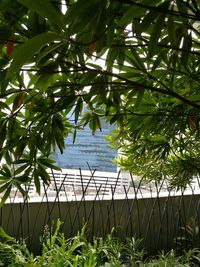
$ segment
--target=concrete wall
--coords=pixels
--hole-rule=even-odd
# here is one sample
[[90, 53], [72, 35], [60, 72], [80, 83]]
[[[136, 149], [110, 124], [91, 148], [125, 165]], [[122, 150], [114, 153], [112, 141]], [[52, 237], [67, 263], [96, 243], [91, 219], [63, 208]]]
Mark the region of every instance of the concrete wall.
[[35, 251], [39, 248], [39, 237], [42, 233], [45, 224], [51, 224], [52, 220], [56, 221], [59, 217], [64, 222], [63, 229], [67, 237], [74, 236], [84, 223], [88, 221], [88, 228], [90, 236], [104, 236], [111, 231], [112, 227], [116, 228], [119, 236], [123, 239], [133, 236], [137, 238], [142, 238], [144, 247], [151, 252], [158, 250], [171, 248], [175, 244], [174, 242], [179, 234], [180, 227], [191, 223], [192, 218], [195, 222], [199, 222], [199, 208], [200, 200], [199, 195], [183, 196], [177, 196], [173, 197], [169, 195], [167, 197], [134, 199], [114, 200], [79, 201], [63, 202], [60, 200], [59, 202], [25, 203], [5, 204], [0, 211], [0, 224], [9, 234], [18, 238], [22, 237], [26, 239], [28, 245]]

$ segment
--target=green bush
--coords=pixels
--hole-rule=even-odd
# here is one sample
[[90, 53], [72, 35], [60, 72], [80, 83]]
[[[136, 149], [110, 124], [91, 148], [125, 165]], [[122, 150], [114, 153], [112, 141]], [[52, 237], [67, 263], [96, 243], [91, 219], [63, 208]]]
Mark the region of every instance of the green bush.
[[94, 238], [92, 243], [88, 242], [86, 232], [86, 226], [83, 227], [81, 231], [77, 233], [75, 237], [69, 239], [65, 239], [64, 234], [59, 232], [60, 226], [61, 224], [59, 220], [57, 223], [56, 229], [52, 235], [52, 229], [45, 229], [43, 244], [42, 255], [37, 257], [37, 262], [38, 266], [82, 266], [86, 267], [99, 266], [128, 266], [128, 265], [132, 266], [132, 262], [142, 261], [144, 254], [142, 250], [136, 252], [139, 242], [135, 242], [133, 238], [127, 240], [126, 244], [124, 244], [118, 239], [113, 236], [113, 233], [109, 234], [105, 240], [101, 238]]
[[24, 266], [28, 257], [29, 257], [29, 252], [24, 242], [23, 241], [19, 242], [18, 242], [13, 238], [6, 234], [2, 228], [0, 228], [0, 266], [4, 266], [8, 267], [15, 266]]
[[148, 257], [140, 246], [141, 242], [132, 238], [127, 238], [126, 242], [122, 243], [119, 239], [114, 236], [114, 230], [105, 239], [99, 238], [94, 238], [92, 243], [88, 241], [87, 236], [86, 226], [83, 226], [82, 230], [74, 237], [67, 240], [64, 235], [60, 230], [61, 222], [58, 220], [54, 230], [54, 227], [45, 227], [42, 242], [42, 250], [40, 255], [34, 257], [28, 250], [24, 242], [22, 241], [17, 241], [5, 233], [1, 227], [0, 230], [0, 266], [11, 267], [19, 266], [32, 267], [41, 267], [45, 266], [52, 267], [135, 267], [144, 267], [148, 266], [153, 267], [172, 267], [176, 266], [181, 267], [199, 266], [200, 262], [200, 251], [197, 249], [191, 249], [187, 251], [183, 251], [182, 256], [173, 250], [167, 253], [162, 252], [156, 257]]

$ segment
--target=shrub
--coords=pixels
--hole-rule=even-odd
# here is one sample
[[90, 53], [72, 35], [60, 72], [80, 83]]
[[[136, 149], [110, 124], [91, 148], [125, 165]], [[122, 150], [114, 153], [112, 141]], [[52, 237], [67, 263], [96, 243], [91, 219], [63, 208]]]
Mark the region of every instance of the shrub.
[[173, 266], [184, 267], [199, 266], [200, 262], [200, 252], [198, 248], [182, 251], [182, 255], [178, 254], [180, 251], [171, 250], [167, 253], [162, 252], [156, 257], [154, 256], [148, 257], [140, 246], [141, 242], [132, 238], [127, 238], [126, 242], [122, 243], [119, 239], [114, 236], [114, 230], [105, 239], [101, 238], [94, 238], [92, 243], [88, 241], [87, 236], [86, 225], [72, 238], [66, 239], [64, 235], [60, 230], [61, 224], [60, 220], [58, 220], [55, 226], [50, 228], [46, 226], [44, 230], [42, 241], [42, 254], [35, 257], [28, 250], [24, 242], [25, 241], [18, 241], [6, 234], [2, 228], [0, 228], [0, 266], [11, 267], [21, 266], [28, 267], [41, 267], [45, 266], [52, 267], [147, 267], [166, 267], [175, 267]]

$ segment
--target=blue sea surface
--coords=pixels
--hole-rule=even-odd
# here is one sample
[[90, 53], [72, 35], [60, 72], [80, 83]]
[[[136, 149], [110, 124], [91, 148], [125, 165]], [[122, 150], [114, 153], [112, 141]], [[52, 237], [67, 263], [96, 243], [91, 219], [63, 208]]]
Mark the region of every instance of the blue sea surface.
[[77, 131], [76, 142], [73, 145], [73, 138], [70, 134], [65, 140], [65, 149], [62, 155], [57, 151], [55, 154], [56, 164], [62, 168], [74, 169], [78, 169], [80, 168], [84, 170], [88, 170], [89, 168], [93, 170], [102, 171], [113, 172], [117, 172], [117, 168], [115, 164], [112, 163], [112, 161], [117, 155], [117, 151], [110, 148], [107, 141], [104, 136], [109, 135], [109, 131], [112, 129], [105, 123], [103, 123], [103, 128], [101, 132], [98, 130], [95, 135], [92, 135], [91, 130], [87, 125], [83, 130]]

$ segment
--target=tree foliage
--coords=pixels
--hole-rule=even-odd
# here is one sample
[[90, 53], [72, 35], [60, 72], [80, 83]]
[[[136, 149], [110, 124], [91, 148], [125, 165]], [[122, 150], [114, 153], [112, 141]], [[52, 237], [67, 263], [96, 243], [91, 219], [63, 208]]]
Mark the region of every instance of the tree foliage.
[[[50, 180], [44, 168], [54, 166], [50, 157], [51, 151], [58, 147], [62, 154], [64, 147], [64, 138], [71, 132], [75, 132], [88, 123], [93, 133], [101, 127], [101, 118], [117, 125], [116, 130], [110, 138], [111, 144], [120, 149], [122, 156], [117, 162], [124, 168], [144, 177], [160, 180], [164, 177], [170, 180], [172, 185], [184, 186], [191, 181], [194, 175], [199, 175], [199, 157], [200, 81], [200, 42], [200, 2], [192, 0], [156, 0], [152, 1], [144, 0], [90, 0], [84, 1], [62, 0], [1, 0], [0, 5], [0, 158], [3, 163], [0, 173], [0, 192], [5, 192], [4, 200], [8, 195], [12, 186], [16, 186], [23, 192], [22, 184], [34, 179], [38, 192], [40, 191], [39, 181], [40, 177], [46, 184]], [[82, 115], [83, 105], [87, 106], [88, 112]], [[74, 112], [74, 122], [67, 115]]]

